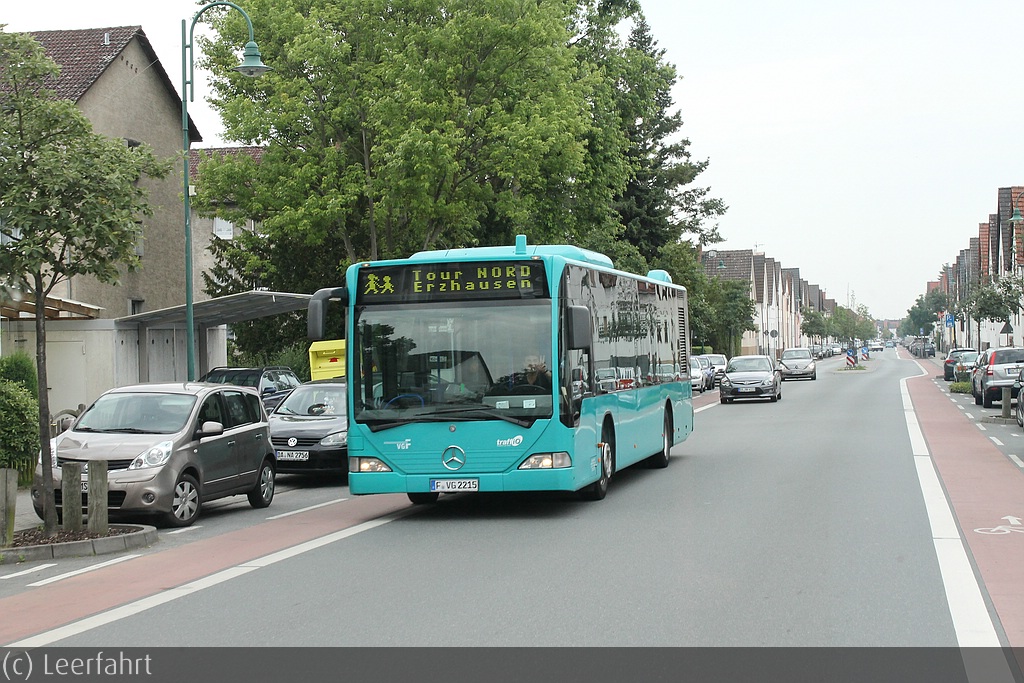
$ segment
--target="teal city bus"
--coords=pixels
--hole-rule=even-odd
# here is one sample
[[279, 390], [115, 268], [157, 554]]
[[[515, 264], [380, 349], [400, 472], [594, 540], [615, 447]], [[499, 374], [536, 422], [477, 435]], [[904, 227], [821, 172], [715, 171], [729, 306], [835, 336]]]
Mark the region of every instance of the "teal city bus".
[[[641, 276], [616, 270], [607, 256], [572, 246], [530, 245], [522, 234], [512, 246], [419, 252], [406, 259], [356, 263], [347, 270], [344, 286], [318, 290], [310, 300], [308, 322], [310, 339], [338, 338], [338, 329], [326, 330], [330, 300], [343, 304], [347, 370], [349, 485], [351, 494], [406, 493], [413, 503], [434, 503], [442, 492], [572, 491], [589, 500], [603, 499], [614, 472], [639, 462], [658, 468], [668, 466], [672, 446], [685, 440], [693, 430], [693, 404], [688, 372], [689, 351], [687, 292], [660, 269]], [[679, 369], [672, 375], [658, 370], [667, 364]]]

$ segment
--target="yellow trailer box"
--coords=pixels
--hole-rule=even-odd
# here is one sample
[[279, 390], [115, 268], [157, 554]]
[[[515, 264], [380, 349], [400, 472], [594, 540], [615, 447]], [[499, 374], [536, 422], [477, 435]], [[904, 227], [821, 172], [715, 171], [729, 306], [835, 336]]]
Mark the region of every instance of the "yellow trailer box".
[[312, 380], [344, 377], [346, 373], [345, 362], [345, 340], [326, 340], [313, 342], [309, 349], [310, 372]]

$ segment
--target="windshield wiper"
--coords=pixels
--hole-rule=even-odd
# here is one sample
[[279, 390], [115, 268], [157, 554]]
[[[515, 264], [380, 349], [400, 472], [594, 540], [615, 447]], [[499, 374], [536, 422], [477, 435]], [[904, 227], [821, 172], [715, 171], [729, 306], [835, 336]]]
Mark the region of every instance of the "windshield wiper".
[[120, 428], [101, 430], [94, 430], [99, 431], [106, 433], [121, 433], [138, 434], [155, 433], [148, 430], [133, 428], [126, 427], [124, 428]]
[[524, 428], [532, 426], [536, 418], [519, 418], [501, 413], [486, 406], [472, 407], [466, 407], [415, 415], [403, 420], [384, 421], [367, 423], [371, 432], [376, 432], [397, 427], [406, 424], [445, 421], [475, 421], [473, 414], [483, 414], [490, 418], [503, 420]]

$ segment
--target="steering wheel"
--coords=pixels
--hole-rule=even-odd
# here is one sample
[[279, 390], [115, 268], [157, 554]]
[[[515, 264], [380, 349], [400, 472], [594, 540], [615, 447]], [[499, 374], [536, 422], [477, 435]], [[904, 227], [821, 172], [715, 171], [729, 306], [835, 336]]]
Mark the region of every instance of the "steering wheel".
[[423, 397], [417, 394], [399, 394], [391, 399], [385, 403], [383, 407], [387, 408], [391, 406], [391, 404], [401, 399], [418, 399], [421, 407], [425, 405]]

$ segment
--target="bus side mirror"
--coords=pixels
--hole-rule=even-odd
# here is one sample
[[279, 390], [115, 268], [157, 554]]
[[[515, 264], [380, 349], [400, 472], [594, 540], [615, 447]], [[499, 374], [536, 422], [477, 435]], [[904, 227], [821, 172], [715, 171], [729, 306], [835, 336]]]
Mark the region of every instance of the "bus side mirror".
[[317, 341], [325, 339], [326, 301], [335, 299], [340, 300], [343, 306], [342, 313], [342, 335], [333, 335], [332, 339], [344, 335], [346, 306], [348, 301], [348, 292], [346, 287], [320, 289], [314, 293], [308, 304], [307, 319], [307, 336], [310, 340]]
[[566, 336], [567, 334], [566, 345], [570, 349], [590, 350], [592, 341], [591, 311], [585, 306], [569, 306], [568, 310]]

